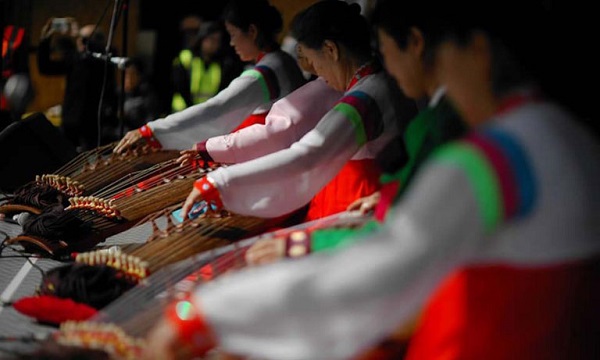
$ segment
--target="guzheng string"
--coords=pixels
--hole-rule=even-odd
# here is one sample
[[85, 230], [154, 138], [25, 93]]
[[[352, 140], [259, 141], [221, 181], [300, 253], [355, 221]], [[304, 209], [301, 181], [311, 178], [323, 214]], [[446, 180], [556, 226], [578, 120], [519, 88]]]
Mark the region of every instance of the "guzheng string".
[[95, 251], [78, 254], [76, 258], [76, 262], [100, 267], [107, 266], [114, 267], [127, 277], [136, 282], [145, 277], [147, 273], [152, 273], [163, 267], [193, 255], [210, 249], [228, 244], [245, 236], [254, 234], [263, 229], [267, 221], [263, 219], [238, 216], [228, 214], [217, 216], [202, 216], [193, 220], [187, 220], [175, 226], [171, 218], [172, 209], [160, 211], [152, 220], [154, 227], [158, 228], [155, 223], [156, 216], [167, 216], [167, 225], [164, 230], [158, 229], [158, 232], [153, 233], [148, 242], [127, 252], [108, 253], [104, 251]]
[[[155, 231], [147, 243], [129, 253], [129, 254], [147, 262], [151, 274], [160, 268], [178, 261], [197, 253], [211, 249], [217, 246], [226, 245], [245, 236], [254, 234], [262, 230], [268, 220], [264, 219], [228, 214], [218, 216], [204, 215], [194, 220], [186, 219], [183, 223], [175, 225], [172, 220], [168, 209], [156, 215], [167, 216], [167, 224], [164, 230]], [[155, 221], [158, 217], [150, 221]]]
[[129, 187], [138, 183], [154, 175], [158, 175], [165, 170], [180, 165], [174, 160], [170, 160], [154, 165], [148, 168], [132, 172], [115, 182], [104, 187], [98, 190], [93, 194], [96, 196], [106, 198], [125, 190]]
[[[1, 206], [0, 211], [10, 213], [16, 211], [42, 211], [55, 205], [68, 206], [67, 197], [94, 193], [132, 172], [144, 169], [161, 162], [178, 157], [180, 152], [172, 150], [155, 150], [146, 145], [140, 144], [122, 154], [114, 154], [113, 150], [117, 143], [113, 143], [81, 154], [52, 174], [37, 175], [35, 180], [19, 188], [9, 197], [9, 201]], [[22, 206], [34, 207], [32, 209], [23, 209]]]
[[205, 169], [197, 166], [195, 162], [181, 166], [171, 159], [144, 170], [123, 177], [118, 181], [97, 191], [105, 198], [94, 196], [77, 196], [69, 198], [69, 205], [63, 212], [62, 208], [48, 209], [24, 226], [24, 233], [13, 241], [22, 242], [27, 247], [33, 249], [39, 248], [44, 252], [48, 252], [54, 256], [61, 256], [74, 251], [89, 249], [107, 237], [126, 230], [135, 224], [133, 223], [147, 215], [184, 200], [192, 187], [194, 181], [215, 167]]
[[[181, 201], [186, 197], [192, 187], [193, 182], [212, 169], [198, 169], [189, 165], [182, 167], [170, 162], [128, 178], [122, 182], [101, 191], [101, 197], [94, 197], [97, 203], [109, 203], [111, 209], [118, 213], [119, 218], [131, 221], [135, 221], [149, 214]], [[114, 225], [114, 220], [103, 217], [98, 217], [98, 214], [92, 211], [80, 211], [78, 216], [85, 221], [94, 221], [94, 229], [101, 230]], [[72, 203], [76, 203], [80, 199], [74, 198]], [[88, 198], [83, 198], [84, 203]]]
[[97, 159], [100, 157], [99, 154], [104, 153], [108, 150], [112, 151], [115, 145], [113, 144], [109, 144], [79, 154], [75, 158], [64, 165], [56, 171], [56, 174], [63, 174], [61, 175], [71, 174], [81, 169], [83, 165], [86, 165], [90, 163], [90, 159]]
[[[186, 258], [192, 255], [220, 246], [226, 245], [245, 236], [242, 234], [250, 234], [254, 233], [265, 223], [265, 219], [232, 216], [218, 219], [214, 222], [202, 223], [195, 228], [189, 226], [182, 229], [183, 234], [175, 233], [177, 236], [173, 236], [167, 241], [161, 240], [150, 242], [147, 247], [142, 247], [131, 254], [141, 258], [150, 258], [149, 263], [151, 273], [164, 266]], [[224, 237], [223, 233], [232, 229], [242, 229], [244, 230], [228, 238]]]
[[[120, 198], [114, 198], [115, 207], [125, 215], [126, 220], [135, 221], [148, 214], [182, 200], [181, 198], [187, 195], [195, 178], [199, 177], [205, 172], [201, 171], [194, 175], [195, 169], [189, 165], [181, 167], [173, 160], [168, 161], [155, 165], [148, 169], [139, 171], [134, 174], [126, 176], [119, 181], [100, 190], [91, 197], [99, 202], [113, 198], [131, 189], [131, 194], [125, 194]], [[93, 210], [93, 206], [81, 208], [71, 206], [67, 208], [65, 212], [72, 214], [84, 222], [91, 222], [95, 230], [102, 231], [115, 225], [115, 221], [105, 217]], [[65, 225], [70, 217], [66, 215], [56, 220], [56, 226]], [[143, 181], [143, 188], [136, 186]], [[72, 201], [80, 198], [76, 197], [69, 200]], [[82, 198], [84, 202], [89, 198]], [[191, 177], [186, 180], [186, 176]]]
[[[78, 174], [74, 175], [73, 178], [84, 185], [89, 191], [97, 189], [107, 183], [107, 179], [113, 180], [125, 175], [145, 163], [149, 162], [148, 156], [141, 156], [135, 152], [121, 154], [110, 154], [106, 160], [98, 160], [92, 165], [88, 165], [87, 168], [93, 168], [94, 171], [82, 171]], [[162, 156], [158, 156], [158, 152], [151, 153], [146, 150], [148, 154], [152, 154], [163, 161], [176, 156], [171, 152], [166, 152]], [[80, 169], [86, 170], [86, 165]], [[150, 161], [154, 163], [157, 161]]]

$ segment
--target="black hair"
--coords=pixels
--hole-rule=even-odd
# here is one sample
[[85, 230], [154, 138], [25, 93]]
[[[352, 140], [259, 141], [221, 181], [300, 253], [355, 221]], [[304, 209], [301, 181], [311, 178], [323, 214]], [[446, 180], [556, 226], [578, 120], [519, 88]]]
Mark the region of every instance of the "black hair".
[[250, 25], [255, 25], [258, 30], [257, 42], [257, 46], [262, 50], [278, 48], [277, 35], [282, 29], [283, 21], [281, 13], [266, 0], [230, 0], [224, 9], [223, 20], [231, 24], [245, 32], [249, 30]]
[[218, 21], [207, 21], [202, 24], [198, 32], [198, 37], [200, 40], [203, 39], [208, 36], [215, 33], [223, 32], [224, 30], [222, 22]]
[[[411, 24], [426, 33], [430, 48], [435, 49], [443, 42], [450, 41], [459, 46], [469, 44], [475, 34], [482, 33], [488, 38], [492, 54], [491, 72], [493, 88], [496, 95], [500, 96], [520, 86], [533, 84], [537, 85], [547, 98], [557, 101], [574, 113], [598, 135], [600, 125], [593, 120], [595, 93], [582, 89], [582, 82], [592, 77], [597, 68], [591, 54], [584, 52], [592, 45], [593, 23], [589, 19], [591, 12], [571, 4], [560, 4], [547, 0], [506, 0], [502, 2], [472, 2], [464, 0], [457, 0], [450, 2], [424, 1], [402, 2], [401, 7], [393, 0], [379, 0], [373, 15], [373, 22], [397, 40], [400, 47]], [[568, 17], [579, 18], [578, 22], [567, 27], [562, 25]], [[567, 50], [560, 44], [569, 44], [569, 49], [576, 49], [577, 54]]]
[[543, 13], [543, 9], [533, 2], [526, 2], [515, 8], [511, 8], [509, 3], [490, 7], [488, 3], [484, 8], [482, 4], [477, 5], [469, 4], [473, 12], [469, 17], [464, 12], [456, 11], [452, 20], [446, 19], [442, 23], [444, 27], [444, 34], [438, 38], [442, 41], [449, 40], [460, 46], [469, 43], [475, 34], [482, 32], [488, 38], [492, 53], [491, 74], [494, 93], [500, 96], [516, 87], [542, 81], [545, 74], [541, 72], [548, 48], [545, 43], [546, 35], [543, 31], [545, 27], [542, 21], [546, 19]]
[[31, 182], [16, 190], [11, 199], [12, 199], [11, 203], [32, 206], [43, 210], [57, 206], [66, 207], [69, 205], [68, 196], [46, 184], [39, 184], [35, 182]]
[[141, 77], [144, 77], [146, 72], [145, 62], [139, 57], [134, 56], [130, 58], [130, 64], [129, 66], [135, 67]]
[[219, 57], [223, 50], [222, 48], [227, 45], [224, 39], [226, 32], [222, 21], [206, 21], [208, 22], [203, 22], [197, 34], [197, 38], [192, 47], [195, 52], [201, 52], [202, 42], [209, 36], [216, 33], [220, 33], [223, 34], [223, 38], [221, 40], [221, 49], [219, 50], [219, 54], [215, 54], [215, 57]]
[[89, 360], [109, 360], [112, 358], [109, 353], [103, 350], [86, 348], [59, 344], [57, 341], [49, 339], [44, 341], [33, 349], [25, 350], [19, 350], [23, 352], [17, 354], [14, 359], [19, 360], [80, 360], [84, 359]]
[[106, 37], [102, 30], [96, 27], [92, 33], [88, 36], [81, 36], [82, 42], [86, 47], [89, 51], [103, 52], [106, 42]]
[[366, 58], [371, 57], [370, 30], [366, 18], [360, 14], [360, 5], [354, 3], [350, 4], [339, 0], [325, 0], [314, 4], [301, 12], [295, 17], [292, 23], [292, 34], [296, 40], [309, 48], [316, 49], [320, 49], [325, 41], [329, 40], [341, 45], [356, 58]]
[[69, 211], [65, 211], [63, 205], [54, 205], [56, 206], [47, 208], [39, 215], [33, 216], [23, 224], [23, 234], [31, 236], [40, 237], [48, 241], [53, 242], [63, 241], [69, 244], [71, 244], [87, 237], [92, 231], [90, 223], [82, 220], [75, 216], [73, 212]]
[[414, 6], [421, 6], [418, 4], [412, 5], [401, 1], [393, 0], [378, 0], [373, 10], [369, 15], [369, 19], [373, 28], [382, 30], [392, 38], [400, 49], [405, 49], [407, 48], [412, 28], [416, 28], [422, 33], [424, 40], [424, 48], [423, 61], [426, 66], [433, 66], [435, 59], [435, 47], [433, 43], [438, 41], [431, 41], [431, 39], [437, 39], [440, 35], [440, 29], [433, 24], [431, 14], [424, 9], [410, 9]]
[[49, 270], [40, 287], [40, 294], [47, 295], [52, 295], [62, 298], [68, 298], [80, 303], [86, 304], [96, 309], [101, 309], [116, 299], [126, 291], [132, 288], [135, 284], [120, 272], [114, 268], [102, 265], [94, 266], [78, 263], [71, 263], [71, 264], [60, 266]]
[[516, 6], [511, 6], [510, 2], [516, 3], [516, 0], [507, 0], [501, 3], [476, 3], [464, 0], [458, 0], [451, 2], [401, 2], [386, 0], [379, 0], [372, 16], [372, 22], [394, 38], [401, 48], [405, 47], [411, 27], [415, 27], [422, 31], [426, 37], [427, 47], [431, 49], [427, 60], [431, 63], [435, 56], [434, 51], [440, 43], [449, 40], [460, 46], [468, 44], [476, 33], [483, 33], [489, 39], [492, 55], [492, 82], [494, 92], [500, 96], [520, 85], [524, 85], [541, 80], [540, 66], [547, 54], [546, 37], [544, 32], [547, 28], [543, 22], [546, 17], [539, 1], [521, 2]]

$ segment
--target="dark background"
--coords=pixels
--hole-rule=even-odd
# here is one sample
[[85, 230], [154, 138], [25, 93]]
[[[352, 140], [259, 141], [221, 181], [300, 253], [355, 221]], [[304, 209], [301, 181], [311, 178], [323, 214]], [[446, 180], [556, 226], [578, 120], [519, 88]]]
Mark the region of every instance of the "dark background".
[[[556, 68], [556, 73], [549, 76], [557, 88], [562, 89], [562, 95], [575, 109], [579, 114], [589, 119], [593, 123], [597, 123], [597, 88], [599, 60], [596, 49], [598, 42], [598, 16], [592, 2], [559, 0], [541, 0], [551, 11], [552, 22], [555, 27], [549, 37], [555, 39], [556, 53], [549, 56], [549, 60]], [[128, 35], [130, 54], [136, 53], [133, 45], [138, 31], [151, 30], [156, 31], [155, 53], [152, 60], [153, 64], [152, 82], [160, 93], [163, 102], [169, 103], [170, 82], [169, 78], [171, 62], [176, 55], [180, 46], [179, 22], [185, 14], [195, 13], [209, 19], [218, 18], [227, 0], [171, 0], [167, 1], [145, 0], [131, 0]], [[106, 5], [114, 4], [114, 0], [0, 0], [0, 22], [20, 25], [26, 28], [26, 40], [33, 54], [36, 48], [41, 28], [48, 17], [71, 13], [81, 19], [80, 23], [95, 23]], [[60, 80], [37, 76], [35, 66], [30, 66], [32, 81], [37, 87], [37, 95], [31, 107], [30, 111], [42, 111], [52, 105], [59, 103], [63, 90]], [[284, 14], [284, 23], [288, 24], [294, 13], [317, 0], [271, 0]], [[120, 49], [122, 35], [117, 31], [114, 45]], [[110, 10], [103, 22], [107, 29], [110, 17]], [[540, 19], [531, 19], [535, 23]]]

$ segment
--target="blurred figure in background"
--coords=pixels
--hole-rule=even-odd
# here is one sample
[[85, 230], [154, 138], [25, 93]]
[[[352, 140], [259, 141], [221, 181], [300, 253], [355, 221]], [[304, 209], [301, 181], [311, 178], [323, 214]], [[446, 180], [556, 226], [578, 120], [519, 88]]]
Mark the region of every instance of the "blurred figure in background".
[[132, 58], [130, 63], [126, 68], [124, 74], [125, 78], [124, 91], [125, 89], [124, 112], [124, 119], [125, 127], [127, 131], [137, 128], [156, 118], [159, 114], [157, 96], [153, 87], [148, 80], [143, 61], [138, 58]]
[[161, 119], [157, 119], [138, 129], [128, 132], [115, 149], [117, 153], [124, 151], [139, 140], [149, 141], [153, 146], [168, 149], [188, 150], [192, 145], [214, 136], [225, 134], [256, 123], [264, 123], [272, 104], [305, 83], [297, 63], [290, 56], [279, 49], [277, 38], [283, 24], [281, 13], [266, 0], [229, 1], [223, 14], [227, 31], [230, 35], [230, 43], [235, 49], [241, 61], [252, 62], [256, 65], [232, 81], [229, 86], [207, 101]]
[[173, 62], [172, 75], [174, 91], [171, 107], [173, 112], [180, 111], [190, 106], [204, 102], [226, 87], [236, 77], [240, 74], [242, 69], [241, 62], [235, 60], [231, 57], [225, 55], [225, 31], [223, 25], [219, 22], [203, 22], [190, 48], [184, 48]]
[[[80, 28], [75, 18], [50, 18], [43, 28], [37, 54], [38, 65], [40, 73], [44, 75], [66, 75], [65, 91], [61, 114], [62, 119], [61, 129], [72, 143], [81, 151], [87, 150], [97, 146], [99, 141], [104, 144], [115, 139], [105, 135], [99, 139], [97, 128], [101, 127], [101, 134], [116, 134], [116, 99], [115, 92], [116, 84], [114, 66], [105, 64], [102, 60], [90, 56], [90, 52], [99, 53], [104, 52], [105, 38], [102, 32], [96, 29], [94, 25], [86, 25]], [[102, 100], [102, 107], [99, 111], [100, 97], [104, 85], [104, 96]], [[101, 126], [98, 126], [98, 115], [101, 115]]]
[[180, 23], [181, 45], [181, 49], [190, 49], [193, 45], [196, 40], [197, 35], [203, 20], [201, 17], [195, 14], [189, 14], [181, 19]]

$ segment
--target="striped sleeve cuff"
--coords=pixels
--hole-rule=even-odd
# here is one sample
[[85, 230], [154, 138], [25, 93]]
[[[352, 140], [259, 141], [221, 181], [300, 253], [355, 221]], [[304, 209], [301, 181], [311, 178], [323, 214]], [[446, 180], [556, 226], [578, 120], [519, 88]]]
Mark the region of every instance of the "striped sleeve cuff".
[[214, 160], [210, 155], [207, 149], [207, 140], [195, 144], [195, 148], [198, 153], [203, 160], [207, 162], [214, 162]]
[[208, 177], [210, 176], [205, 176], [198, 180], [194, 182], [194, 186], [201, 194], [203, 200], [210, 204], [215, 206], [217, 210], [223, 209], [223, 205], [220, 194], [213, 180]]
[[152, 148], [158, 149], [162, 148], [162, 146], [158, 140], [154, 135], [152, 130], [149, 126], [145, 125], [138, 129], [139, 132], [142, 136]]
[[209, 326], [194, 302], [189, 299], [185, 299], [174, 302], [168, 306], [165, 313], [165, 317], [169, 323], [174, 329], [177, 334], [179, 342], [185, 346], [188, 346], [192, 351], [194, 356], [202, 356], [212, 349], [216, 346], [216, 341]]

